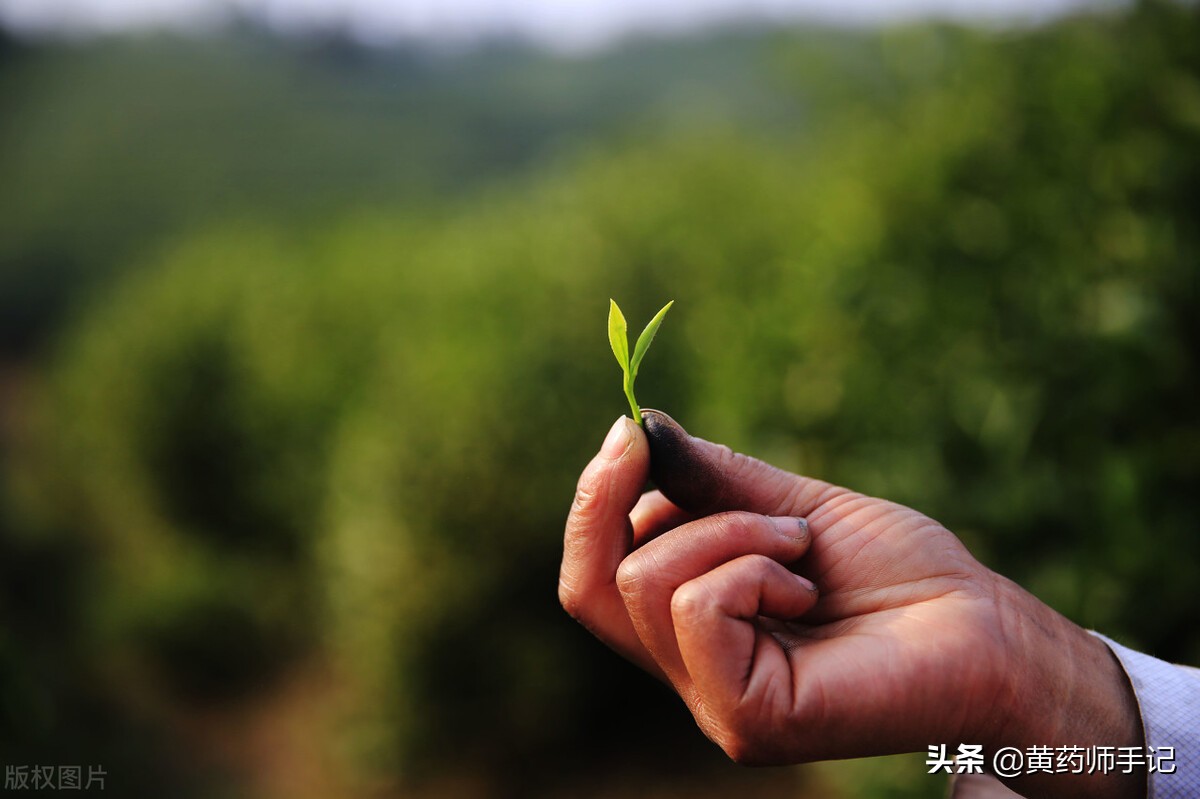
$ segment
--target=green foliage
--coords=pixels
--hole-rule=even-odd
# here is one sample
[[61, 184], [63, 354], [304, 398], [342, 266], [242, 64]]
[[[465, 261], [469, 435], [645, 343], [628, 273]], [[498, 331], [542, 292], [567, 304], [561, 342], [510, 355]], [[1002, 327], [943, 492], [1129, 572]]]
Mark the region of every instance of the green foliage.
[[497, 44], [451, 57], [413, 44], [392, 49], [363, 48], [336, 35], [285, 41], [242, 26], [217, 37], [148, 36], [72, 43], [70, 47], [0, 47], [0, 250], [0, 355], [43, 349], [70, 312], [100, 287], [155, 250], [181, 237], [248, 216], [288, 227], [314, 225], [352, 209], [390, 208], [403, 214], [448, 204], [572, 151], [580, 142], [628, 135], [650, 125], [662, 134], [721, 117], [775, 125], [797, 116], [788, 90], [760, 80], [761, 39], [736, 33], [680, 43], [636, 42], [589, 57], [564, 59], [518, 46]]
[[[676, 703], [579, 631], [554, 603], [561, 526], [577, 475], [604, 433], [611, 371], [591, 324], [597, 296], [635, 297], [634, 317], [654, 311], [641, 298], [674, 296], [688, 308], [641, 385], [692, 431], [792, 468], [911, 504], [946, 522], [983, 559], [1079, 621], [1170, 658], [1200, 661], [1200, 629], [1190, 592], [1200, 577], [1196, 482], [1200, 477], [1200, 302], [1196, 187], [1200, 177], [1200, 22], [1194, 8], [1146, 2], [1123, 14], [998, 35], [921, 25], [873, 35], [770, 35], [759, 41], [760, 83], [784, 88], [811, 122], [788, 135], [727, 121], [583, 146], [576, 156], [438, 211], [352, 205], [303, 226], [265, 211], [182, 234], [98, 294], [29, 390], [39, 400], [5, 440], [0, 525], [10, 537], [81, 557], [71, 659], [97, 673], [127, 675], [110, 688], [117, 697], [212, 703], [267, 684], [309, 657], [333, 664], [343, 713], [331, 745], [367, 774], [471, 769], [502, 782], [514, 763], [579, 764], [581, 751], [617, 758], [699, 736]], [[890, 761], [845, 778], [836, 767], [812, 772], [849, 795], [878, 795], [905, 761]], [[0, 648], [0, 668], [35, 683], [42, 671], [13, 666], [28, 634], [10, 625]], [[550, 772], [539, 785], [507, 785], [511, 794], [559, 796], [577, 775]], [[916, 777], [903, 794], [940, 793], [940, 784]], [[633, 375], [650, 338], [633, 348], [620, 336]], [[680, 759], [701, 771], [717, 752]]]
[[608, 320], [608, 337], [613, 352], [623, 373], [623, 388], [631, 409], [632, 417], [638, 424], [642, 424], [640, 409], [635, 398], [634, 385], [641, 362], [654, 338], [662, 321], [674, 301], [668, 302], [649, 322], [637, 340], [632, 358], [629, 353], [626, 321], [618, 305], [610, 298], [610, 308]]

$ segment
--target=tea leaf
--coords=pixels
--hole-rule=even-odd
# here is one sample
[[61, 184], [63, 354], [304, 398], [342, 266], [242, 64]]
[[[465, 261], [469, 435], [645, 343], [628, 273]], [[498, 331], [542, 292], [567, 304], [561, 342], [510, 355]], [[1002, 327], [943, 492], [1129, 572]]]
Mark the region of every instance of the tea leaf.
[[630, 371], [633, 377], [637, 375], [640, 363], [653, 340], [664, 317], [673, 304], [673, 300], [665, 305], [651, 320], [638, 338], [630, 365]]
[[629, 373], [629, 354], [627, 336], [627, 323], [621, 311], [614, 300], [610, 299], [610, 307], [608, 319], [608, 333], [610, 345], [615, 356], [623, 371]]
[[623, 372], [623, 388], [631, 409], [633, 418], [640, 426], [642, 423], [640, 409], [636, 401], [633, 389], [638, 367], [653, 340], [662, 321], [674, 301], [669, 302], [659, 311], [642, 332], [637, 341], [632, 361], [629, 354], [627, 323], [615, 301], [610, 299], [610, 307], [608, 321], [608, 334], [612, 350]]

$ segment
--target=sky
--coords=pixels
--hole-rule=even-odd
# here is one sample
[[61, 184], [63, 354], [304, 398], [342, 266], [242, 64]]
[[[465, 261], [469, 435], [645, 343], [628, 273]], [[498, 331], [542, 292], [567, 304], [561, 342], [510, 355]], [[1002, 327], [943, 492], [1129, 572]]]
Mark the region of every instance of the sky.
[[812, 20], [853, 25], [869, 25], [904, 19], [931, 17], [1019, 24], [1042, 21], [1083, 7], [1112, 6], [1120, 0], [0, 0], [0, 24], [22, 32], [82, 35], [151, 27], [206, 29], [239, 14], [263, 20], [281, 31], [298, 31], [337, 24], [365, 41], [384, 42], [401, 39], [467, 41], [491, 35], [515, 35], [563, 50], [596, 48], [630, 33], [670, 34], [684, 32], [738, 19], [790, 21]]

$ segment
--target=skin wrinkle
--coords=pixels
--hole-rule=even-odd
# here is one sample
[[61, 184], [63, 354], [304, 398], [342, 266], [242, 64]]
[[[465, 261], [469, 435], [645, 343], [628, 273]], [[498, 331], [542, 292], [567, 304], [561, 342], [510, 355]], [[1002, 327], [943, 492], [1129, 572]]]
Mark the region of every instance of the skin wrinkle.
[[[613, 493], [613, 485], [617, 473], [610, 469], [601, 469], [594, 461], [578, 482], [572, 505], [572, 517], [580, 517], [585, 521], [594, 520]], [[581, 543], [588, 551], [598, 546], [595, 537], [577, 535], [572, 539], [577, 545]], [[631, 436], [621, 456], [611, 460], [617, 462], [628, 453], [634, 440]], [[632, 538], [632, 524], [626, 520], [625, 540]], [[588, 563], [591, 558], [578, 558], [579, 562]]]
[[[803, 654], [789, 657], [793, 668], [794, 681], [797, 686], [804, 684], [811, 690], [815, 690], [823, 697], [825, 684], [807, 679], [804, 674]], [[799, 719], [803, 725], [808, 722], [797, 694], [792, 705], [793, 717]], [[933, 668], [936, 674], [938, 666], [931, 666], [926, 663], [920, 663], [912, 667], [919, 669], [926, 669]], [[929, 654], [940, 661], [948, 657], [940, 650]], [[960, 728], [965, 726], [961, 714], [954, 724]], [[886, 646], [895, 647], [896, 642], [885, 639], [881, 639]], [[843, 638], [858, 634], [852, 632], [848, 634], [844, 631], [838, 636]], [[900, 675], [894, 674], [884, 675], [894, 680], [900, 680]], [[877, 634], [871, 633], [869, 637], [876, 638]], [[853, 668], [853, 664], [847, 664], [847, 668]], [[930, 696], [930, 701], [937, 698]]]
[[[718, 620], [722, 619], [721, 599], [704, 580], [697, 578], [687, 582], [677, 588], [672, 596], [671, 609], [673, 619], [677, 626], [691, 627], [706, 626], [703, 617], [714, 617]], [[702, 592], [706, 598], [696, 596], [697, 592]]]
[[[848, 568], [860, 554], [868, 551], [871, 544], [881, 535], [892, 532], [885, 523], [893, 514], [878, 516], [872, 514], [870, 519], [864, 523], [855, 520], [861, 514], [871, 514], [870, 498], [863, 497], [864, 506], [855, 510], [847, 516], [825, 529], [832, 532], [838, 532], [849, 527], [849, 533], [833, 548], [823, 553], [832, 561], [831, 565]], [[886, 564], [881, 564], [871, 570], [874, 577], [882, 572]], [[850, 554], [842, 555], [842, 550], [853, 550]]]
[[[987, 629], [989, 639], [993, 639], [992, 656], [990, 661], [994, 668], [998, 666], [998, 675], [1011, 675], [1015, 670], [1012, 666], [1012, 654], [1006, 643], [1004, 615], [1001, 610], [1000, 588], [999, 581], [992, 573], [986, 572], [994, 588], [989, 592], [984, 592], [977, 601], [987, 602], [991, 608], [990, 616], [996, 627]], [[1005, 718], [1004, 707], [1011, 707], [1016, 698], [1015, 693], [1010, 690], [1003, 679], [992, 683], [994, 687], [987, 705], [988, 712], [980, 716], [985, 719]], [[981, 731], [968, 730], [973, 739], [986, 744]]]
[[[869, 546], [881, 535], [887, 532], [883, 529], [855, 528], [844, 539], [820, 554], [820, 563], [827, 563], [823, 570], [828, 572], [849, 571], [854, 570], [854, 561], [869, 556]], [[872, 588], [878, 582], [876, 578], [886, 570], [887, 564], [877, 563], [869, 563], [864, 572], [858, 572]]]
[[[737, 699], [731, 712], [734, 718], [757, 718], [767, 708], [774, 706], [773, 698], [780, 690], [781, 673], [777, 671], [760, 672], [756, 681], [755, 671], [760, 658], [771, 654], [771, 647], [779, 647], [775, 640], [759, 629], [756, 623], [771, 579], [779, 576], [771, 561], [755, 559], [752, 566], [756, 570], [754, 591], [741, 593], [735, 596], [733, 605], [724, 596], [708, 590], [708, 609], [713, 610], [722, 618], [739, 619], [738, 623], [748, 625], [745, 629], [752, 637], [753, 642], [738, 687]], [[687, 597], [682, 607], [704, 606], [694, 595]], [[702, 578], [693, 584], [690, 590], [708, 589], [708, 584]], [[745, 739], [745, 733], [734, 730], [732, 736], [738, 740]], [[691, 619], [695, 619], [701, 614], [694, 614]], [[786, 653], [778, 652], [786, 658]]]
[[[1027, 651], [1066, 651], [1061, 658], [1025, 660], [1026, 667], [1018, 674], [1010, 666], [1002, 673], [1000, 705], [1009, 709], [1004, 725], [985, 741], [990, 748], [1000, 745], [1092, 745], [1145, 744], [1140, 735], [1140, 720], [1125, 684], [1121, 683], [1123, 703], [1113, 703], [1104, 674], [1120, 682], [1123, 672], [1103, 643], [1072, 627], [1066, 619], [1044, 605], [1033, 605], [1037, 612], [1021, 612], [1029, 605], [1030, 595], [1011, 581], [993, 573], [996, 621], [1007, 644], [1005, 654]], [[1026, 776], [1009, 782], [1013, 788], [1032, 799], [1055, 795], [1058, 786], [1041, 775]], [[1119, 787], [1122, 795], [1145, 796], [1145, 772], [1128, 777]], [[1101, 786], [1099, 782], [1089, 781], [1073, 786], [1070, 796], [1093, 795]]]
[[[590, 523], [610, 525], [599, 540], [621, 547], [613, 516], [587, 508], [587, 492], [611, 492], [595, 502], [619, 502], [625, 513], [638, 504], [624, 552], [595, 553], [581, 539], [567, 557], [588, 556], [596, 561], [584, 571], [568, 568], [560, 578], [591, 592], [597, 587], [579, 582], [580, 574], [600, 582], [607, 570], [609, 580], [632, 543], [652, 549], [641, 561], [643, 581], [657, 583], [633, 616], [650, 627], [669, 668], [680, 668], [678, 646], [686, 632], [659, 603], [675, 599], [669, 588], [684, 577], [699, 578], [716, 567], [701, 556], [706, 551], [715, 561], [753, 553], [780, 561], [794, 554], [776, 534], [769, 544], [736, 517], [718, 517], [700, 542], [672, 536], [664, 548], [654, 547], [652, 526], [671, 527], [690, 511], [742, 509], [809, 518], [813, 551], [792, 570], [816, 578], [823, 592], [801, 623], [766, 619], [747, 611], [726, 622], [729, 637], [696, 631], [688, 642], [695, 668], [715, 668], [711, 675], [744, 673], [745, 691], [739, 696], [715, 683], [707, 705], [684, 670], [677, 688], [707, 734], [741, 762], [795, 761], [919, 750], [936, 738], [984, 744], [1052, 744], [1047, 734], [1114, 743], [1132, 742], [1110, 690], [1116, 662], [1099, 641], [1090, 646], [1086, 633], [976, 562], [950, 531], [917, 512], [820, 481], [789, 475], [751, 458], [689, 436], [663, 415], [644, 415], [647, 449], [639, 432], [630, 429], [636, 448], [626, 448], [625, 463], [606, 464], [625, 479], [583, 486], [588, 517], [573, 528], [581, 535]], [[589, 628], [631, 648], [639, 661], [651, 661], [619, 592], [610, 588], [603, 602], [589, 603]], [[710, 585], [727, 604], [744, 605], [756, 586], [754, 574], [742, 573], [739, 586]], [[641, 487], [648, 472], [662, 493], [640, 500], [630, 489], [635, 477]], [[1074, 796], [1098, 795], [1100, 786], [1083, 782], [1066, 791]], [[783, 616], [797, 608], [786, 601], [771, 610]], [[760, 606], [764, 576], [756, 577]], [[681, 531], [685, 538], [706, 527]]]
[[686, 541], [678, 536], [667, 536], [655, 539], [627, 557], [626, 561], [639, 558], [652, 560], [650, 564], [637, 564], [641, 575], [656, 575], [660, 578], [678, 579], [681, 583], [687, 578], [671, 568], [691, 548], [697, 539], [710, 539], [714, 542], [721, 542], [728, 548], [730, 539], [756, 543], [755, 550], [782, 562], [794, 562], [802, 557], [809, 543], [808, 536], [794, 537], [780, 534], [772, 521], [761, 515], [738, 511], [714, 515], [692, 523]]
[[750, 538], [755, 532], [753, 527], [754, 523], [744, 511], [729, 511], [711, 515], [697, 523], [704, 525], [706, 532], [713, 534], [708, 528], [719, 529], [723, 528], [724, 533], [740, 539]]
[[704, 463], [706, 472], [718, 474], [732, 474], [735, 478], [728, 482], [712, 479], [712, 483], [719, 487], [716, 492], [709, 491], [708, 495], [709, 507], [728, 507], [733, 504], [729, 500], [729, 486], [735, 481], [740, 482], [747, 470], [745, 462], [746, 458], [725, 445], [718, 445], [714, 455], [713, 462]]
[[728, 741], [721, 726], [717, 722], [716, 718], [708, 708], [702, 696], [697, 693], [693, 692], [683, 699], [696, 720], [697, 724], [707, 737], [727, 752]]
[[[1062, 706], [1073, 707], [1077, 705], [1071, 701], [1078, 693], [1078, 670], [1073, 668], [1067, 671], [1066, 681], [1060, 694], [1063, 698]], [[1055, 741], [1059, 740], [1066, 721], [1060, 712], [1052, 715], [1053, 723], [1049, 739]], [[1073, 652], [1072, 663], [1077, 662], [1078, 656]]]
[[[780, 672], [774, 671], [767, 675], [767, 682], [761, 693], [761, 703], [767, 708], [792, 705], [791, 695], [794, 690], [790, 680], [786, 680]], [[764, 642], [763, 646], [779, 646], [772, 638], [770, 643]], [[784, 695], [786, 702], [774, 698], [780, 694]], [[786, 660], [787, 655], [785, 650], [782, 654]]]
[[[1011, 662], [1013, 649], [1012, 643], [1021, 637], [1012, 627], [1022, 627], [1020, 613], [1015, 619], [1009, 620], [1008, 607], [1004, 601], [1007, 594], [1007, 587], [999, 576], [993, 576], [994, 588], [990, 595], [993, 609], [993, 617], [997, 623], [999, 639], [1007, 644], [1000, 647], [999, 651], [1006, 660]], [[1017, 670], [1006, 662], [1000, 673], [1009, 677], [1007, 681], [1002, 681], [995, 691], [995, 704], [1002, 708], [1017, 708], [1021, 691], [1016, 687], [1025, 683], [1025, 679], [1017, 674]], [[1014, 737], [1010, 731], [1011, 725], [1021, 723], [1017, 713], [1005, 713], [997, 714], [993, 712], [982, 718], [998, 718], [1002, 720], [1000, 729], [992, 741], [982, 728], [977, 735], [986, 746], [994, 749], [997, 745], [997, 741], [1010, 740]]]
[[[644, 595], [643, 587], [646, 583], [646, 575], [654, 573], [653, 569], [648, 570], [645, 562], [648, 557], [653, 559], [653, 553], [647, 554], [645, 550], [640, 550], [622, 561], [617, 571], [616, 578], [617, 588], [626, 607], [632, 609], [643, 605]], [[645, 614], [631, 611], [629, 615], [637, 637], [655, 661], [661, 662], [658, 643], [653, 634], [653, 629], [646, 626]]]
[[[884, 581], [888, 590], [880, 598], [878, 604], [856, 609], [853, 616], [884, 609], [903, 603], [897, 602], [892, 594], [893, 589], [907, 585], [917, 594], [916, 586], [923, 584], [932, 585], [933, 580], [950, 579], [969, 585], [973, 578], [971, 572], [961, 566], [941, 573], [928, 574], [915, 581]], [[879, 586], [869, 585], [852, 592], [838, 591], [834, 594], [826, 594], [827, 605], [841, 606], [855, 603], [879, 591]], [[846, 560], [837, 562], [837, 568], [852, 568], [853, 562], [878, 535], [872, 535], [860, 546], [854, 546], [855, 552]], [[941, 533], [950, 536], [940, 525], [918, 523], [910, 534], [916, 535], [927, 529], [933, 534]], [[869, 571], [876, 578], [886, 571], [902, 571], [894, 563], [881, 565]], [[947, 541], [947, 552], [956, 563], [962, 561], [962, 553], [954, 543]], [[846, 548], [851, 548], [862, 536], [852, 535]], [[942, 596], [953, 592], [941, 591], [934, 596]]]
[[[1040, 687], [1039, 703], [1042, 709], [1057, 709], [1067, 705], [1067, 701], [1074, 691], [1075, 675], [1074, 669], [1070, 669], [1065, 687], [1061, 682], [1050, 678], [1042, 664], [1036, 664], [1035, 687]], [[1050, 713], [1049, 724], [1039, 736], [1039, 743], [1051, 744], [1059, 740], [1065, 720], [1061, 712]], [[1057, 646], [1056, 637], [1040, 619], [1032, 619], [1033, 624], [1021, 624], [1023, 628], [1046, 638], [1050, 646]], [[1035, 713], [1032, 717], [1040, 717], [1044, 723], [1047, 719], [1045, 713]], [[1020, 707], [1028, 709], [1028, 703], [1022, 702]], [[1032, 719], [1026, 718], [1027, 723]]]
[[[818, 481], [802, 480], [800, 485], [789, 475], [730, 448], [693, 439], [666, 414], [652, 409], [643, 409], [643, 420], [651, 451], [651, 472], [655, 484], [686, 510], [701, 514], [711, 510], [752, 507], [769, 511], [773, 515], [802, 515], [807, 503], [794, 498], [814, 489], [822, 493], [846, 491]], [[745, 485], [756, 485], [747, 501], [737, 501], [740, 495], [730, 494], [731, 487], [739, 482]]]
[[[720, 600], [705, 582], [698, 580], [692, 580], [677, 588], [672, 594], [670, 608], [673, 629], [677, 629], [704, 623], [696, 620], [708, 615], [719, 614]], [[707, 725], [700, 725], [703, 730], [717, 727], [717, 720], [707, 709], [702, 697], [691, 682], [688, 676], [689, 681], [681, 695], [697, 719], [707, 718]], [[708, 597], [708, 601], [702, 601], [693, 594], [697, 591], [703, 591]], [[684, 592], [683, 599], [679, 599], [681, 592]], [[686, 662], [684, 666], [686, 673]]]
[[630, 601], [640, 601], [643, 593], [643, 587], [647, 582], [647, 575], [658, 573], [662, 566], [658, 553], [658, 547], [646, 546], [625, 557], [619, 565], [615, 577], [615, 581], [620, 593]]
[[[738, 685], [738, 698], [735, 704], [735, 710], [743, 704], [751, 688], [753, 679], [754, 668], [758, 660], [758, 643], [756, 639], [755, 644], [750, 647], [750, 653], [746, 663], [746, 667]], [[752, 628], [752, 633], [757, 633]]]
[[[700, 535], [718, 539], [757, 538], [764, 551], [775, 557], [784, 556], [793, 559], [803, 552], [808, 540], [780, 535], [771, 521], [760, 515], [743, 512], [735, 512], [704, 520], [699, 532], [692, 531], [685, 542], [677, 536], [661, 539], [646, 546], [623, 561], [618, 570], [619, 587], [630, 611], [635, 631], [645, 647], [657, 658], [667, 642], [658, 640], [646, 625], [653, 623], [649, 614], [636, 611], [655, 599], [644, 595], [642, 585], [649, 584], [653, 580], [683, 583], [685, 575], [681, 575], [672, 567]], [[729, 526], [735, 527], [733, 535], [729, 535]]]
[[[780, 675], [778, 671], [767, 672], [760, 678], [766, 682], [755, 684], [752, 665], [746, 676], [744, 689], [738, 697], [732, 712], [734, 718], [755, 720], [764, 716], [767, 709], [777, 706], [773, 698], [779, 690]], [[768, 640], [764, 640], [763, 635], [755, 630], [756, 637], [752, 649], [752, 664], [760, 662], [763, 656], [768, 654], [764, 647], [775, 645]], [[768, 762], [774, 758], [768, 757], [763, 759], [756, 758], [756, 762]], [[759, 736], [742, 732], [743, 737], [754, 738]]]
[[[920, 661], [906, 660], [901, 657], [899, 642], [879, 637], [877, 633], [871, 633], [869, 637], [875, 639], [888, 650], [887, 661], [905, 664], [907, 668], [902, 672], [890, 670], [878, 676], [888, 687], [879, 686], [875, 689], [880, 693], [895, 694], [907, 684], [914, 682], [912, 675], [927, 672], [936, 673], [936, 669], [929, 666], [928, 661], [936, 657], [936, 653], [927, 650], [923, 650], [924, 658]], [[916, 703], [921, 708], [929, 706], [929, 702], [936, 700], [938, 689], [932, 697], [927, 694], [928, 688], [924, 697]], [[886, 721], [881, 720], [874, 730], [878, 732], [888, 728]]]
[[804, 663], [799, 648], [788, 653], [792, 668], [792, 701], [790, 709], [790, 717], [798, 720], [805, 729], [823, 729], [828, 712], [828, 698], [825, 692], [825, 685], [821, 680], [805, 679]]
[[[573, 598], [580, 598], [588, 589], [582, 588], [577, 583], [584, 583], [586, 587], [589, 580], [576, 574], [571, 570], [560, 570], [560, 586], [566, 584], [567, 590]], [[595, 588], [605, 588], [615, 585], [615, 574], [613, 578], [609, 578], [594, 585]], [[587, 538], [584, 545], [589, 549], [594, 549], [597, 545], [593, 539]], [[627, 531], [627, 535], [631, 535], [631, 528]], [[587, 561], [580, 559], [583, 564]]]
[[[827, 510], [828, 512], [839, 511], [843, 518], [847, 518], [857, 510], [861, 510], [862, 507], [869, 507], [874, 504], [872, 497], [859, 493], [837, 496], [828, 502], [823, 504], [821, 510]], [[847, 510], [848, 506], [854, 510]]]
[[[776, 516], [791, 515], [807, 516], [824, 501], [823, 497], [827, 494], [835, 495], [839, 491], [844, 491], [822, 481], [807, 479], [797, 481], [784, 477], [780, 478], [782, 484], [779, 490], [779, 499], [770, 509], [771, 514]], [[758, 465], [762, 462], [751, 460]]]
[[857, 492], [846, 491], [842, 493], [832, 492], [832, 496], [821, 499], [818, 505], [813, 508], [808, 515], [810, 523], [824, 524], [825, 517], [834, 513], [847, 503], [870, 498], [865, 495]]
[[[821, 559], [829, 561], [830, 570], [852, 570], [855, 560], [865, 556], [870, 557], [869, 547], [879, 536], [886, 532], [886, 528], [870, 530], [870, 525], [856, 527], [840, 522], [828, 529], [840, 532], [843, 527], [850, 527], [849, 533], [832, 547], [822, 553]], [[882, 571], [886, 564], [877, 564], [870, 568], [869, 573], [874, 579]], [[875, 583], [873, 578], [868, 582]]]

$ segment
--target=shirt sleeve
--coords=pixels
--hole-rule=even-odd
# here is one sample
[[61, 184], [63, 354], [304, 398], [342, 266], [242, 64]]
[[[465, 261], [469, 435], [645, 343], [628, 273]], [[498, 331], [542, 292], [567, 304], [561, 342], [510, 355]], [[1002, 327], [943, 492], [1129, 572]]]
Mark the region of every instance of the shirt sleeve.
[[1148, 775], [1148, 799], [1194, 799], [1200, 796], [1200, 669], [1172, 664], [1125, 647], [1100, 634], [1092, 632], [1107, 644], [1121, 664], [1131, 683], [1139, 706], [1148, 751], [1155, 766]]

